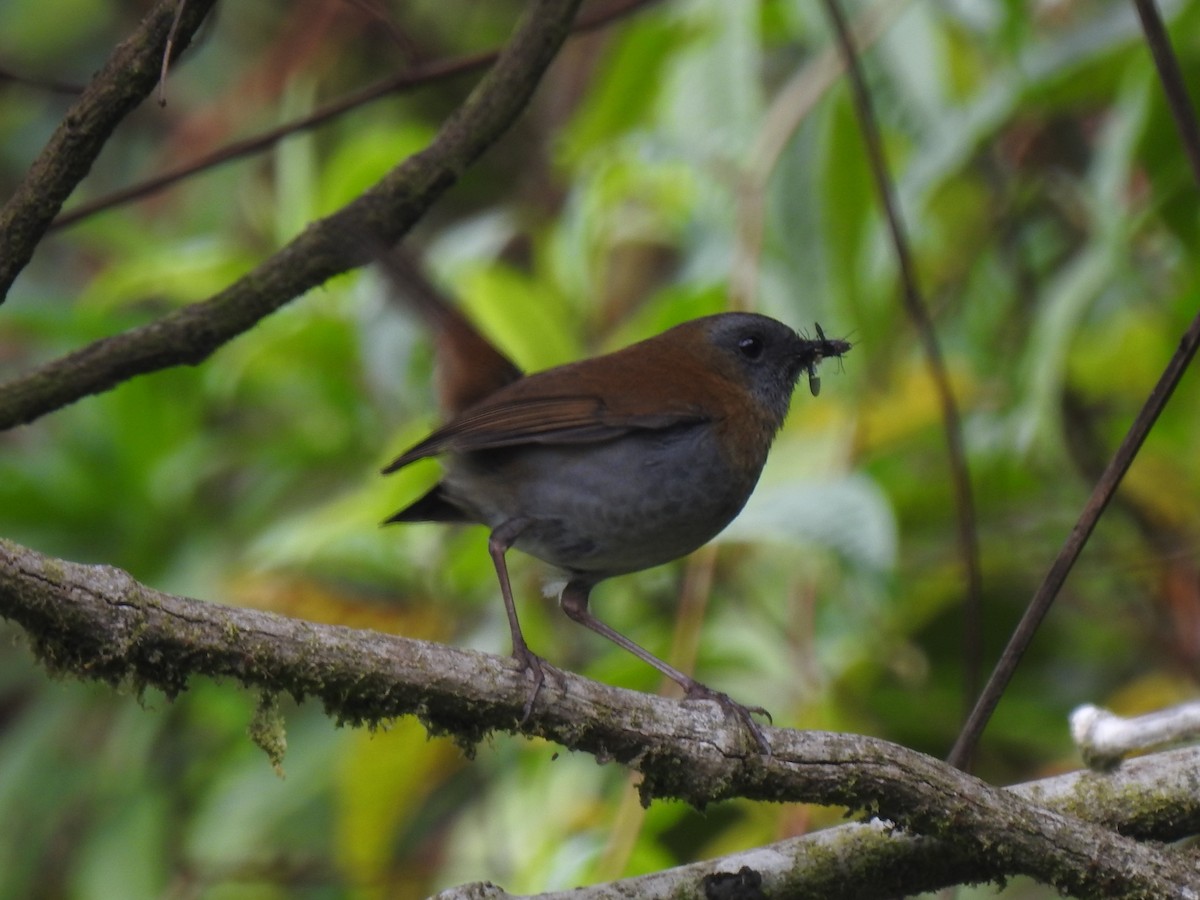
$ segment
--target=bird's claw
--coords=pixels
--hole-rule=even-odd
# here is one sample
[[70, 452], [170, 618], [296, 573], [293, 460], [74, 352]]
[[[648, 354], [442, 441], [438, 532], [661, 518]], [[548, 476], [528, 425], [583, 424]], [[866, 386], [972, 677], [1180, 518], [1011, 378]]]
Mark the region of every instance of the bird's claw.
[[546, 677], [546, 671], [553, 668], [540, 657], [529, 650], [527, 646], [514, 648], [513, 656], [521, 666], [523, 671], [529, 673], [533, 680], [532, 685], [523, 708], [521, 717], [517, 724], [519, 729], [524, 727], [530, 717], [535, 702], [540, 693]]
[[715, 701], [727, 712], [735, 716], [754, 740], [762, 754], [769, 758], [772, 754], [772, 749], [762, 729], [753, 719], [754, 713], [767, 718], [768, 725], [773, 723], [772, 715], [764, 708], [759, 706], [747, 706], [736, 701], [726, 694], [708, 687], [698, 682], [693, 682], [688, 688], [686, 694], [687, 699], [702, 699]]

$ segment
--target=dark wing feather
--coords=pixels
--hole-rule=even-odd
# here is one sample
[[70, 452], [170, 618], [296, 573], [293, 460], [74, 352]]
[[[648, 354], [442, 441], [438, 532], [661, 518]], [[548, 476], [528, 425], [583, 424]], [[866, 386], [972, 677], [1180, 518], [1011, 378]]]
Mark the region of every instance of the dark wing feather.
[[728, 376], [712, 368], [709, 354], [680, 351], [680, 345], [691, 349], [707, 335], [706, 319], [690, 321], [660, 335], [606, 356], [592, 358], [530, 375], [502, 387], [454, 417], [382, 470], [387, 474], [419, 459], [445, 452], [465, 452], [526, 444], [583, 443], [610, 440], [634, 430], [660, 429], [747, 414], [741, 391], [731, 391]]
[[487, 403], [454, 419], [408, 450], [382, 470], [386, 475], [416, 460], [449, 451], [465, 452], [534, 443], [551, 444], [599, 442], [612, 439], [635, 429], [659, 429], [685, 423], [703, 421], [706, 417], [693, 410], [667, 413], [613, 414], [598, 397], [515, 398], [501, 403]]

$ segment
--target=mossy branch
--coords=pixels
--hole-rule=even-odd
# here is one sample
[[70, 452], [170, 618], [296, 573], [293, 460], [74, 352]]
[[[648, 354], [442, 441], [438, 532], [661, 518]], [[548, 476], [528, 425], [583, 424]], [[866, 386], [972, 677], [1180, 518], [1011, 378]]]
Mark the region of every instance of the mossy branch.
[[[767, 728], [774, 752], [769, 758], [757, 753], [737, 721], [726, 721], [715, 703], [674, 701], [610, 687], [564, 672], [549, 678], [523, 731], [641, 771], [643, 800], [673, 796], [697, 805], [732, 797], [845, 806], [897, 824], [913, 849], [935, 840], [938, 848], [929, 860], [939, 877], [961, 882], [1023, 873], [1077, 894], [1123, 897], [1170, 897], [1197, 876], [1186, 859], [1074, 816], [1085, 816], [1163, 840], [1195, 833], [1200, 817], [1200, 798], [1187, 786], [1169, 801], [1150, 789], [1155, 815], [1143, 814], [1136, 824], [1121, 817], [1141, 807], [1124, 796], [1119, 805], [1092, 800], [1106, 795], [1102, 776], [1085, 777], [1074, 792], [1054, 800], [1057, 810], [985, 783], [938, 760], [884, 741], [852, 735]], [[0, 540], [0, 615], [22, 626], [40, 660], [55, 673], [180, 693], [193, 677], [232, 678], [259, 691], [320, 699], [329, 715], [346, 724], [373, 725], [415, 714], [433, 734], [449, 735], [468, 750], [492, 731], [514, 731], [530, 686], [513, 660], [396, 636], [311, 623], [259, 611], [227, 607], [154, 591], [119, 569], [60, 561]], [[876, 829], [887, 842], [895, 837], [889, 829]]]

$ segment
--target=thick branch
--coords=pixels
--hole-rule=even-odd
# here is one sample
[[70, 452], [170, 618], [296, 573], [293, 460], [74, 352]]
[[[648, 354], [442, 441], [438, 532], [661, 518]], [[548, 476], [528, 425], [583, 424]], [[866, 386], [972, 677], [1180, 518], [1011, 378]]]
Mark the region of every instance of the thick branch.
[[147, 325], [95, 343], [0, 386], [0, 430], [28, 422], [90, 394], [102, 392], [134, 376], [177, 365], [199, 363], [221, 346], [294, 298], [371, 258], [370, 244], [363, 236], [390, 243], [400, 238], [441, 195], [516, 119], [566, 36], [579, 0], [533, 0], [512, 40], [464, 103], [450, 116], [428, 148], [404, 161], [364, 194], [335, 213], [310, 225], [303, 233], [240, 280], [208, 300], [188, 306]]
[[[938, 840], [901, 833], [878, 819], [867, 823], [846, 825], [717, 858], [613, 882], [536, 895], [532, 900], [668, 900], [710, 900], [714, 883], [734, 881], [756, 885], [762, 897], [820, 897], [826, 900], [862, 898], [868, 885], [871, 896], [886, 897], [932, 891], [958, 884], [1004, 877], [991, 859], [956, 852]], [[1200, 799], [1195, 788], [1200, 762], [1200, 748], [1189, 748], [1137, 759], [1108, 775], [1080, 771], [1009, 788], [1020, 797], [1139, 838], [1168, 840], [1200, 830]], [[497, 886], [472, 883], [441, 891], [435, 900], [512, 900], [512, 896]]]
[[[824, 803], [862, 809], [938, 841], [940, 857], [961, 860], [955, 877], [986, 878], [1023, 872], [1072, 892], [1108, 896], [1168, 896], [1195, 879], [1195, 872], [1170, 854], [990, 786], [939, 761], [883, 741], [850, 735], [768, 729], [775, 753], [768, 759], [754, 751], [737, 722], [725, 722], [716, 703], [682, 703], [603, 686], [565, 672], [547, 682], [525, 729], [571, 748], [621, 762], [644, 773], [644, 798], [674, 796], [698, 804], [731, 797]], [[468, 747], [493, 730], [513, 730], [528, 692], [524, 675], [511, 660], [387, 635], [308, 623], [262, 612], [223, 607], [152, 591], [118, 569], [70, 564], [0, 540], [0, 614], [24, 627], [38, 656], [53, 670], [109, 681], [158, 686], [171, 696], [184, 688], [191, 676], [230, 677], [267, 691], [319, 697], [330, 714], [349, 723], [370, 723], [415, 714], [435, 733], [448, 733]], [[1192, 804], [1185, 814], [1166, 814], [1191, 834], [1198, 815], [1192, 790]]]
[[8, 202], [0, 210], [0, 303], [27, 262], [69, 195], [88, 172], [118, 124], [148, 96], [158, 82], [169, 32], [178, 14], [179, 21], [174, 37], [175, 54], [185, 49], [215, 0], [189, 0], [180, 7], [181, 0], [159, 0], [128, 39], [117, 46], [110, 58], [72, 106]]

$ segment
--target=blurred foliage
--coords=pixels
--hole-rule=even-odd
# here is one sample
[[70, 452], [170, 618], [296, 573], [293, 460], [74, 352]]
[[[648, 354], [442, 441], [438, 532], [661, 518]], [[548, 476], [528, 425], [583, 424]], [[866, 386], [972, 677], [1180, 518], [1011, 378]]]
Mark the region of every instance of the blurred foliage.
[[[527, 369], [626, 344], [683, 319], [728, 307], [730, 270], [750, 260], [760, 310], [856, 342], [844, 365], [827, 365], [819, 400], [800, 390], [756, 497], [711, 553], [602, 585], [594, 607], [618, 628], [790, 726], [864, 732], [944, 755], [964, 709], [960, 564], [941, 425], [919, 346], [899, 304], [897, 277], [844, 84], [824, 91], [765, 172], [752, 173], [756, 140], [781, 124], [772, 102], [832, 45], [819, 5], [799, 0], [671, 0], [567, 46], [520, 125], [467, 174], [412, 238], [476, 321]], [[1200, 300], [1197, 197], [1130, 5], [1114, 0], [850, 4], [851, 13], [899, 12], [865, 59], [920, 269], [961, 404], [978, 508], [986, 593], [985, 666], [993, 660]], [[470, 761], [408, 720], [377, 734], [338, 729], [311, 705], [282, 707], [288, 747], [282, 780], [246, 735], [259, 699], [229, 684], [198, 683], [175, 703], [48, 679], [11, 627], [0, 660], [0, 895], [55, 897], [422, 897], [443, 886], [485, 878], [522, 893], [637, 874], [840, 822], [841, 810], [731, 802], [699, 812], [671, 802], [640, 809], [627, 772], [499, 734]], [[376, 526], [437, 476], [434, 463], [381, 480], [376, 469], [432, 424], [429, 346], [369, 272], [339, 279], [292, 304], [197, 368], [146, 376], [0, 437], [0, 533], [48, 553], [121, 566], [160, 589], [507, 653], [507, 631], [481, 529]], [[215, 291], [425, 142], [471, 83], [463, 77], [372, 104], [261, 156], [211, 170], [148, 200], [97, 216], [47, 240], [0, 311], [0, 374], [5, 377]], [[1200, 655], [1199, 386], [1189, 378], [1154, 431], [988, 730], [978, 766], [985, 778], [1008, 783], [1075, 767], [1064, 717], [1080, 701], [1110, 703], [1125, 713], [1159, 707], [1192, 692]], [[167, 88], [167, 107], [148, 103], [121, 128], [78, 193], [86, 200], [284, 120], [412, 62], [477, 51], [503, 42], [520, 3], [390, 2], [390, 31], [361, 4], [308, 0], [292, 4], [224, 4]], [[61, 0], [52, 12], [25, 0], [0, 6], [0, 62], [30, 77], [82, 83], [136, 19], [139, 3]], [[658, 689], [654, 672], [565, 620], [538, 592], [545, 567], [515, 553], [512, 563], [529, 641], [555, 663], [627, 688]], [[12, 82], [0, 84], [0, 193], [8, 194], [65, 111], [70, 98]], [[1165, 3], [1188, 82], [1200, 84], [1200, 3]], [[761, 237], [740, 201], [763, 183]], [[1017, 880], [1003, 896], [1052, 896]]]

